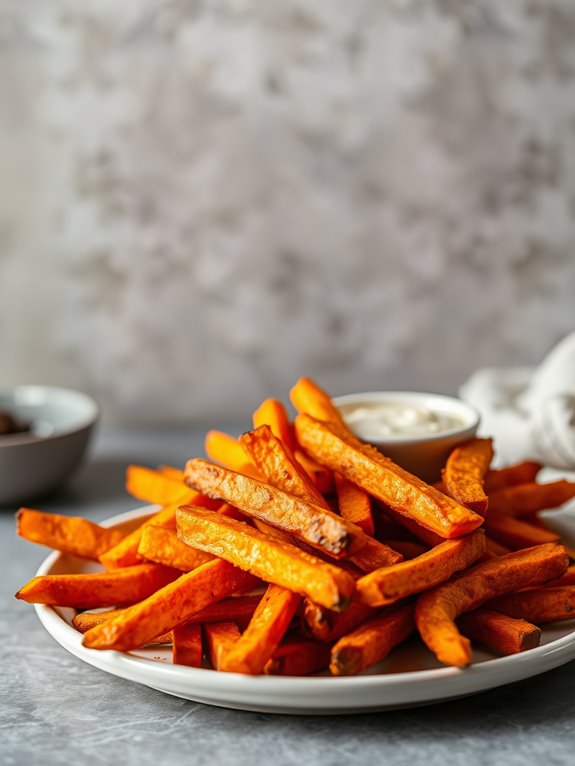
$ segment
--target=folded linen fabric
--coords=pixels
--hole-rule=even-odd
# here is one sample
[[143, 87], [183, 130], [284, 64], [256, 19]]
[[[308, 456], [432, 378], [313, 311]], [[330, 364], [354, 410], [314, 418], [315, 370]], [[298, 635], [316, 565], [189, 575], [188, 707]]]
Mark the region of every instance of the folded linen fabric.
[[545, 465], [557, 468], [575, 470], [575, 331], [562, 340], [537, 367], [489, 368], [477, 371], [464, 383], [459, 392], [462, 399], [475, 406], [481, 413], [480, 433], [494, 436], [497, 447], [496, 461], [498, 465], [507, 464], [525, 459], [536, 459]]

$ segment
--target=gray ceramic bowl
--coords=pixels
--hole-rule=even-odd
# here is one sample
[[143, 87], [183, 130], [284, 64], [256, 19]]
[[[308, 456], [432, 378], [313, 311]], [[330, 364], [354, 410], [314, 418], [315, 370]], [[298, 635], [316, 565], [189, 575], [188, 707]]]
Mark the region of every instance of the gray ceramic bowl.
[[8, 412], [20, 421], [30, 423], [32, 431], [0, 436], [0, 507], [28, 502], [54, 489], [70, 476], [79, 465], [85, 453], [95, 423], [98, 417], [98, 407], [94, 400], [82, 393], [68, 389], [36, 385], [17, 387], [11, 390], [0, 391], [0, 411]]

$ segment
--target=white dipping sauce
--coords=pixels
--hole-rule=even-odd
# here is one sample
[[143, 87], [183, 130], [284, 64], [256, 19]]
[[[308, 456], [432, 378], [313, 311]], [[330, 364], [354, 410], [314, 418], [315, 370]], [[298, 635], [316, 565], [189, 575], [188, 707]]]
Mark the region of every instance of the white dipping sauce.
[[438, 411], [424, 405], [398, 400], [394, 401], [361, 402], [357, 403], [342, 404], [338, 407], [345, 421], [358, 437], [368, 441], [375, 441], [388, 437], [419, 436], [428, 436], [440, 434], [460, 428], [466, 425], [466, 421], [455, 414]]

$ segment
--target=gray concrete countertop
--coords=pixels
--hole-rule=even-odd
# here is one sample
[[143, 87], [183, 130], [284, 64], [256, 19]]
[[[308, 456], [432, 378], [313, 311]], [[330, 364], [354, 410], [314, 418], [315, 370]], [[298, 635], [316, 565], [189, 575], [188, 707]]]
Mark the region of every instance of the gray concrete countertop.
[[[338, 717], [296, 717], [248, 713], [215, 708], [174, 698], [94, 669], [67, 653], [43, 630], [31, 606], [15, 601], [12, 594], [31, 577], [47, 550], [15, 538], [12, 508], [0, 511], [0, 560], [2, 564], [0, 626], [0, 764], [56, 766], [78, 762], [96, 766], [113, 762], [127, 766], [190, 763], [197, 766], [226, 764], [333, 766], [370, 763], [480, 766], [493, 763], [517, 766], [525, 764], [566, 765], [575, 763], [575, 662], [535, 678], [473, 697], [436, 706], [388, 713]], [[201, 434], [180, 431], [103, 432], [97, 437], [91, 459], [66, 488], [38, 505], [43, 509], [86, 516], [97, 521], [139, 505], [123, 491], [124, 468], [128, 462], [182, 464], [188, 456], [201, 453]]]

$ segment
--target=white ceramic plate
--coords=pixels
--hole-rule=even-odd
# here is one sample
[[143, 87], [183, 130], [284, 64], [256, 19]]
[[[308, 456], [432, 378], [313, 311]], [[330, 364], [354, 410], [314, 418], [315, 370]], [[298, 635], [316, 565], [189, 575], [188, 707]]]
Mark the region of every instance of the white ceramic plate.
[[[520, 654], [498, 658], [481, 650], [474, 650], [474, 665], [464, 670], [441, 666], [416, 637], [395, 650], [388, 658], [358, 677], [298, 677], [250, 676], [172, 665], [170, 647], [154, 647], [125, 654], [112, 650], [100, 651], [83, 648], [82, 637], [71, 625], [75, 610], [36, 605], [36, 610], [44, 627], [62, 646], [85, 662], [112, 674], [179, 697], [213, 705], [251, 711], [302, 714], [338, 714], [381, 710], [439, 702], [484, 691], [545, 672], [575, 658], [575, 620], [544, 627], [541, 647]], [[95, 564], [54, 552], [40, 566], [37, 575], [94, 571]], [[104, 526], [134, 526], [136, 520], [156, 509], [147, 507], [108, 520]], [[562, 533], [570, 534], [571, 545], [575, 539], [575, 511], [561, 511]]]

